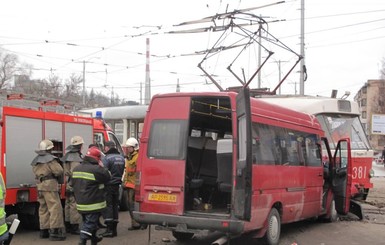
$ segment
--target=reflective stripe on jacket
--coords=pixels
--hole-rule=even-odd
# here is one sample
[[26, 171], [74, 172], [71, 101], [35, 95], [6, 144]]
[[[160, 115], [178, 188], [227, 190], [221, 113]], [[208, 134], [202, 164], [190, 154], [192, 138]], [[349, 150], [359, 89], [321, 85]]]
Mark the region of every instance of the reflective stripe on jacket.
[[72, 185], [76, 201], [77, 210], [81, 213], [90, 213], [99, 212], [106, 208], [105, 192], [104, 185], [110, 180], [111, 176], [108, 170], [98, 165], [98, 161], [85, 157], [83, 162], [78, 166], [74, 168], [72, 176]]
[[6, 215], [4, 207], [5, 207], [5, 198], [6, 190], [4, 181], [2, 176], [0, 172], [0, 236], [7, 232], [7, 226], [5, 218], [6, 218]]

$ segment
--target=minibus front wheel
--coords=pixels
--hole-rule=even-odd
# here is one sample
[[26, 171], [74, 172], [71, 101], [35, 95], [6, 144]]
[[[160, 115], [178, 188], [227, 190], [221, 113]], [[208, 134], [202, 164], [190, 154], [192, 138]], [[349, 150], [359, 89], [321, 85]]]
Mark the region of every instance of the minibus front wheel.
[[267, 221], [267, 228], [265, 236], [265, 241], [266, 239], [267, 244], [272, 245], [278, 245], [279, 243], [280, 234], [281, 228], [281, 220], [280, 215], [277, 209], [276, 208], [272, 208], [268, 216]]
[[186, 232], [172, 231], [172, 235], [179, 241], [187, 241], [191, 239], [194, 235], [194, 233]]

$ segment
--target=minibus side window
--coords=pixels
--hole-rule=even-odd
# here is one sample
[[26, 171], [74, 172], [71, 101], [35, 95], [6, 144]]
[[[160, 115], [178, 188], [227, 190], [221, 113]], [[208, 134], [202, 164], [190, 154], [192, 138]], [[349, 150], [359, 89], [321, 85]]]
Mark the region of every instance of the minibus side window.
[[187, 121], [183, 120], [154, 120], [152, 122], [149, 141], [147, 154], [149, 158], [166, 159], [184, 159], [186, 154], [186, 153]]
[[319, 148], [317, 147], [318, 137], [314, 134], [308, 134], [303, 132], [291, 130], [286, 128], [263, 124], [257, 123], [253, 123], [252, 128], [253, 139], [252, 143], [253, 161], [254, 164], [263, 165], [307, 166], [321, 166], [322, 162], [320, 156]]
[[307, 135], [305, 138], [305, 147], [306, 165], [309, 166], [322, 166], [322, 162], [320, 149], [317, 144], [318, 139], [316, 135]]

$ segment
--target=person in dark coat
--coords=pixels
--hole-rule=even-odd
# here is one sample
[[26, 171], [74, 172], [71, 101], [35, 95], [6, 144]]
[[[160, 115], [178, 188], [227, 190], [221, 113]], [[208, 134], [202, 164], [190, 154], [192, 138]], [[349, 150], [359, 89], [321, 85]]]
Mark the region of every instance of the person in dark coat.
[[119, 221], [118, 215], [119, 213], [119, 189], [122, 182], [122, 178], [125, 167], [125, 159], [123, 155], [116, 149], [116, 145], [114, 141], [109, 141], [105, 143], [105, 156], [102, 160], [104, 167], [110, 171], [111, 175], [111, 180], [107, 183], [106, 188], [106, 195], [107, 207], [103, 214], [103, 217], [107, 226], [106, 232], [102, 233], [102, 237], [113, 237], [117, 236], [117, 225]]
[[72, 185], [77, 205], [77, 209], [82, 216], [83, 223], [80, 232], [80, 238], [79, 245], [86, 245], [87, 240], [91, 240], [91, 244], [95, 245], [102, 240], [102, 237], [96, 235], [99, 219], [102, 212], [106, 207], [105, 192], [104, 186], [110, 181], [111, 175], [109, 171], [103, 167], [99, 165], [102, 153], [97, 147], [90, 147], [88, 150], [81, 164], [74, 168], [72, 176]]

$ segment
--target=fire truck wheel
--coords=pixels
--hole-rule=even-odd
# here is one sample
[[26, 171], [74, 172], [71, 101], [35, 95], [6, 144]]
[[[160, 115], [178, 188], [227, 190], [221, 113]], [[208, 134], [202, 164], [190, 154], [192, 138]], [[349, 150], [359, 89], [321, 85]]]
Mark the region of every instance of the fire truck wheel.
[[265, 235], [265, 239], [268, 245], [278, 245], [279, 243], [280, 234], [281, 228], [281, 220], [280, 215], [277, 209], [276, 208], [272, 208], [268, 216], [267, 221], [267, 230]]
[[191, 239], [194, 235], [194, 233], [184, 232], [172, 231], [172, 235], [179, 241], [187, 241]]

